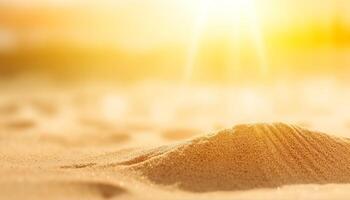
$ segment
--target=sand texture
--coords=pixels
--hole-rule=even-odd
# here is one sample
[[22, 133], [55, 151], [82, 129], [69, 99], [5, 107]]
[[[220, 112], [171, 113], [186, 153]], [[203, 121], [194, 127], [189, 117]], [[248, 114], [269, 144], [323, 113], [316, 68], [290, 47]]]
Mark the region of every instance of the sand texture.
[[246, 190], [260, 188], [270, 188], [293, 184], [312, 184], [345, 183], [350, 182], [350, 140], [332, 137], [322, 133], [310, 131], [297, 126], [280, 123], [273, 124], [262, 124], [240, 125], [209, 135], [197, 138], [180, 144], [163, 152], [149, 156], [143, 155], [126, 164], [132, 169], [138, 171], [155, 184], [168, 185], [175, 185], [180, 189], [198, 192], [203, 192], [225, 190]]
[[[328, 108], [323, 101], [314, 101], [302, 104], [302, 93], [284, 97], [292, 100], [288, 103], [279, 102], [277, 97], [263, 93], [257, 93], [231, 89], [195, 90], [179, 100], [177, 90], [166, 88], [156, 90], [143, 86], [133, 87], [125, 89], [82, 87], [47, 89], [36, 86], [30, 89], [15, 86], [2, 87], [0, 99], [0, 200], [62, 200], [93, 200], [108, 199], [143, 200], [266, 200], [310, 200], [350, 199], [350, 140], [345, 138], [350, 137], [350, 110], [345, 106], [350, 97], [338, 95], [327, 96], [333, 103]], [[339, 94], [348, 94], [347, 88], [342, 90]], [[285, 123], [272, 123], [279, 120]], [[281, 91], [276, 90], [276, 95]]]

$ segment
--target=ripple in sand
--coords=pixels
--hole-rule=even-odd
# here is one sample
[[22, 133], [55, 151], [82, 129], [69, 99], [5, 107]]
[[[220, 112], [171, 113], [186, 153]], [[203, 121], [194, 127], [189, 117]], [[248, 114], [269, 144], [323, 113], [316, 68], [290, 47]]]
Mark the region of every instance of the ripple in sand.
[[44, 142], [46, 142], [58, 144], [63, 146], [72, 147], [86, 147], [107, 146], [119, 144], [126, 142], [130, 139], [130, 135], [126, 133], [117, 131], [97, 131], [93, 132], [85, 132], [74, 135], [75, 134], [67, 135], [69, 134], [64, 135], [54, 134], [51, 135], [47, 134], [43, 134], [40, 136], [40, 140]]
[[96, 163], [84, 163], [83, 164], [79, 164], [67, 165], [59, 167], [62, 169], [80, 169], [85, 168], [92, 167], [96, 165]]
[[28, 129], [32, 128], [36, 126], [36, 124], [35, 120], [29, 119], [13, 119], [15, 120], [10, 120], [5, 122], [4, 121], [2, 125], [7, 129], [21, 130]]
[[46, 100], [34, 99], [30, 101], [30, 102], [34, 109], [47, 116], [52, 116], [58, 113], [59, 106], [58, 106], [57, 102], [55, 102], [52, 100]]
[[0, 115], [8, 115], [6, 116], [16, 114], [19, 112], [20, 108], [20, 106], [18, 104], [14, 103], [1, 103], [0, 106]]
[[2, 195], [5, 196], [13, 196], [5, 193], [16, 193], [16, 197], [20, 197], [22, 194], [24, 199], [40, 199], [44, 196], [48, 195], [53, 196], [59, 199], [112, 199], [128, 192], [126, 189], [118, 185], [106, 182], [90, 181], [76, 181], [55, 181], [33, 182], [23, 182], [23, 184], [14, 184], [2, 185], [3, 189], [4, 189]]
[[296, 126], [279, 123], [273, 124], [263, 124], [241, 125], [210, 135], [198, 138], [178, 145], [172, 148], [164, 148], [160, 153], [158, 148], [154, 154], [138, 155], [142, 159], [133, 158], [131, 163], [125, 162], [120, 164], [128, 164], [127, 168], [141, 174], [151, 182], [162, 185], [175, 185], [181, 189], [198, 192], [224, 190], [244, 190], [258, 188], [269, 188], [292, 184], [307, 184], [350, 183], [350, 141], [347, 139], [332, 137], [325, 134], [301, 128]]

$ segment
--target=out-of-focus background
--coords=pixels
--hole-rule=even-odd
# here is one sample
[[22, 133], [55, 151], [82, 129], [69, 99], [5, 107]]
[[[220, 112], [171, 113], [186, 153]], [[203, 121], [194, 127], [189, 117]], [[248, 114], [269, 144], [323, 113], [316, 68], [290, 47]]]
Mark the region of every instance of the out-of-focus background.
[[29, 1], [11, 0], [1, 0], [0, 5], [0, 70], [2, 78], [22, 73], [41, 73], [51, 77], [68, 79], [89, 78], [109, 79], [118, 81], [161, 80], [179, 81], [184, 77], [201, 82], [229, 82], [254, 81], [265, 76], [265, 79], [306, 78], [310, 76], [326, 76], [330, 78], [344, 78], [348, 72], [350, 36], [350, 3], [345, 0], [325, 0], [316, 2], [309, 0], [247, 0], [230, 0], [189, 0], [153, 0], [139, 1], [135, 0], [99, 1], [33, 0]]
[[171, 0], [121, 0], [111, 1], [75, 0], [48, 0], [12, 1], [0, 0], [0, 43], [1, 111], [9, 119], [9, 113], [16, 113], [26, 119], [49, 120], [44, 123], [43, 130], [63, 131], [62, 126], [71, 128], [73, 122], [95, 121], [106, 121], [114, 126], [137, 127], [141, 128], [172, 126], [207, 131], [240, 123], [263, 121], [286, 121], [326, 130], [345, 132], [343, 128], [349, 128], [350, 112], [349, 108], [350, 92], [347, 86], [350, 69], [350, 2], [345, 0]]
[[[341, 184], [349, 180], [349, 172], [338, 178], [350, 162], [342, 159], [348, 154], [348, 143], [301, 130], [297, 126], [335, 136], [350, 136], [350, 0], [0, 0], [0, 199], [63, 199], [148, 199], [144, 192], [149, 190], [149, 199], [221, 199], [254, 199], [272, 197], [276, 199], [299, 199], [310, 197], [317, 199], [347, 199], [349, 187]], [[257, 126], [251, 137], [245, 137], [245, 128], [239, 129], [237, 137], [207, 135], [241, 124], [281, 122], [295, 125], [285, 129], [281, 126]], [[263, 155], [271, 151], [271, 155], [261, 167], [255, 158], [261, 149]], [[288, 187], [287, 183], [328, 183], [324, 186], [310, 184]], [[260, 174], [258, 181], [247, 180], [252, 176]], [[236, 183], [233, 177], [249, 176]], [[332, 163], [338, 169], [326, 173]], [[199, 140], [191, 140], [199, 136], [207, 137]], [[225, 170], [233, 176], [224, 177]], [[288, 168], [290, 162], [297, 163]], [[206, 166], [195, 166], [203, 162]], [[215, 175], [211, 171], [221, 171]], [[199, 187], [189, 187], [193, 183]], [[234, 151], [237, 155], [229, 156]], [[169, 169], [178, 164], [174, 170]]]

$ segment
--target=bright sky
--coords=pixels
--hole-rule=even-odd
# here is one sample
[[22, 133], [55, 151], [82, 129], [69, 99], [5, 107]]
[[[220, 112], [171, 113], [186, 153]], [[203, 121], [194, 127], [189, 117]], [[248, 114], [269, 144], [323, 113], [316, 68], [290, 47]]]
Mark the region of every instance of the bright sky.
[[[191, 39], [190, 35], [196, 22], [201, 6], [205, 0], [112, 0], [95, 1], [91, 0], [10, 0], [0, 0], [0, 8], [4, 9], [0, 15], [0, 29], [11, 29], [11, 26], [27, 27], [28, 35], [45, 35], [52, 38], [61, 37], [74, 38], [78, 41], [102, 44], [107, 43], [130, 48], [145, 48], [166, 42], [180, 41], [187, 43]], [[202, 31], [209, 32], [213, 34], [221, 33], [230, 29], [245, 29], [244, 25], [249, 27], [248, 19], [254, 17], [265, 32], [275, 29], [284, 29], [292, 24], [315, 23], [329, 23], [337, 8], [345, 9], [350, 2], [343, 0], [321, 0], [316, 2], [312, 0], [209, 0], [211, 5], [207, 12], [206, 21]], [[344, 10], [340, 14], [346, 17], [348, 12]], [[243, 2], [255, 2], [253, 6]], [[25, 13], [17, 9], [26, 9]]]
[[[104, 55], [111, 53], [110, 58], [119, 59], [113, 56], [115, 52], [119, 53], [126, 64], [145, 67], [147, 63], [153, 67], [157, 62], [167, 66], [176, 65], [183, 71], [185, 79], [189, 79], [196, 73], [196, 65], [201, 65], [201, 70], [211, 75], [216, 70], [217, 74], [236, 74], [237, 69], [244, 69], [248, 72], [256, 70], [263, 74], [272, 69], [271, 65], [271, 55], [276, 57], [276, 65], [281, 66], [279, 53], [289, 55], [292, 50], [313, 51], [318, 48], [350, 45], [350, 41], [346, 39], [350, 33], [349, 26], [345, 23], [350, 23], [350, 2], [346, 0], [197, 0], [58, 0], [0, 0], [0, 52], [16, 52], [37, 50], [46, 53], [48, 48], [59, 49], [63, 52], [69, 54], [69, 50], [76, 49]], [[56, 55], [50, 55], [55, 61]], [[9, 61], [16, 61], [21, 59], [13, 59]], [[297, 60], [293, 58], [288, 63]], [[240, 66], [255, 66], [245, 68]], [[56, 59], [60, 60], [59, 54]]]

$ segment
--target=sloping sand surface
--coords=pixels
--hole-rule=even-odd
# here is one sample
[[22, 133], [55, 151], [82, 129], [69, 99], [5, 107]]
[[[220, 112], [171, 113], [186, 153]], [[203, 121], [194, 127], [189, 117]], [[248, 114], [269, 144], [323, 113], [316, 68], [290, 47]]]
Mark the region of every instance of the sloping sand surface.
[[143, 154], [135, 157], [128, 162], [119, 163], [126, 166], [129, 170], [135, 171], [155, 184], [164, 185], [173, 185], [184, 190], [199, 192], [226, 190], [244, 190], [260, 188], [269, 188], [292, 184], [315, 184], [350, 183], [350, 140], [334, 137], [321, 133], [304, 129], [297, 126], [280, 123], [272, 124], [258, 124], [238, 125], [231, 129], [224, 130], [217, 133], [197, 138], [173, 147], [157, 149], [152, 153]]
[[[9, 199], [40, 199], [48, 197], [52, 199], [109, 199], [117, 197], [127, 192], [122, 188], [118, 186], [108, 183], [87, 181], [41, 181], [39, 182], [27, 182], [23, 184], [14, 183], [10, 184], [2, 185], [2, 189], [7, 197]], [[28, 191], [32, 191], [31, 195], [27, 195]]]
[[[161, 92], [139, 94], [140, 88], [122, 91], [109, 90], [99, 93], [100, 89], [82, 91], [59, 89], [55, 91], [47, 90], [28, 90], [15, 88], [7, 91], [0, 99], [0, 199], [12, 200], [27, 199], [85, 199], [176, 200], [183, 199], [218, 200], [313, 199], [348, 199], [350, 192], [350, 140], [336, 136], [349, 136], [349, 111], [343, 103], [348, 103], [348, 97], [328, 96], [339, 101], [334, 101], [334, 106], [324, 108], [323, 104], [315, 107], [306, 104], [301, 107], [294, 105], [273, 103], [265, 105], [243, 107], [247, 99], [240, 99], [237, 93], [225, 89], [223, 94], [235, 94], [231, 96], [219, 96], [208, 102], [202, 102], [205, 92], [194, 99], [190, 97], [179, 105], [176, 99], [178, 95]], [[239, 125], [219, 132], [217, 128], [228, 127], [233, 124], [260, 121], [285, 121], [292, 124], [276, 123]], [[325, 131], [327, 134], [305, 129], [291, 123]], [[290, 96], [285, 96], [292, 101], [299, 102]], [[212, 134], [206, 135], [210, 130]]]

